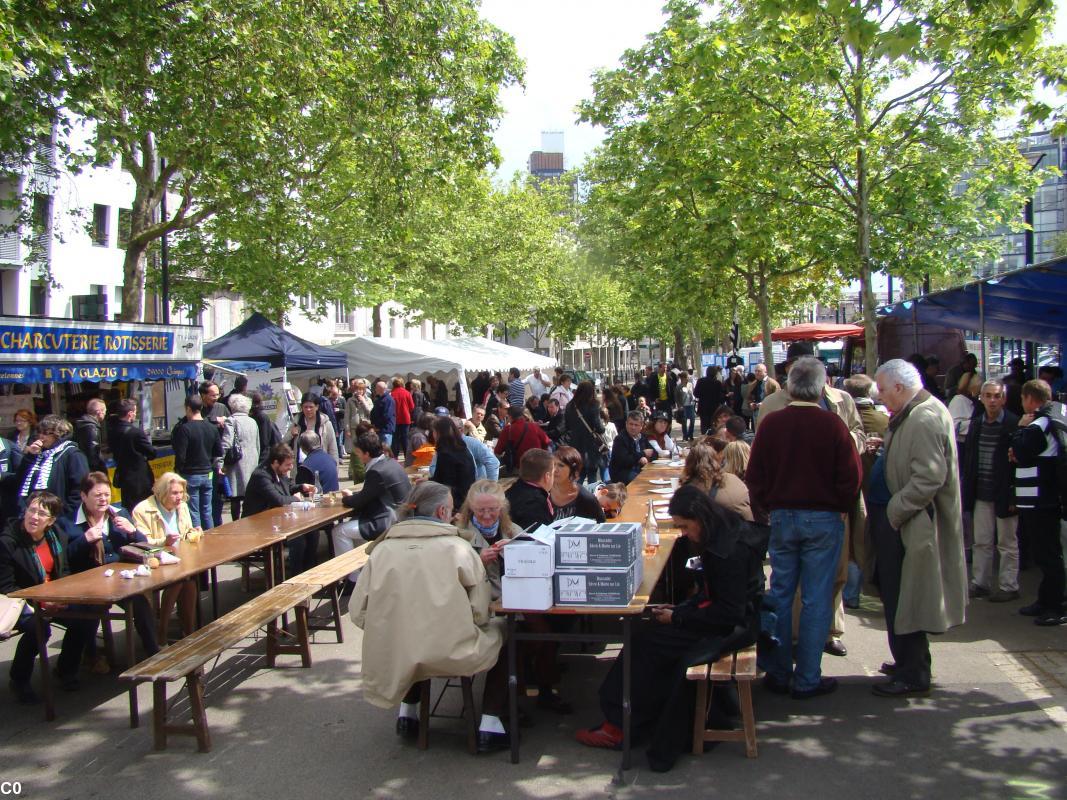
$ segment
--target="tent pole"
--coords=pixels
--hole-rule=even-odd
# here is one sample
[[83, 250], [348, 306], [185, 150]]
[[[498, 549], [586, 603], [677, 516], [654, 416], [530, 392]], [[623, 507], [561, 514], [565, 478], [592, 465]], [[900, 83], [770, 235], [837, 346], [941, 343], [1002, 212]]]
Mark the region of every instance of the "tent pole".
[[988, 376], [987, 365], [986, 333], [984, 309], [984, 290], [983, 292], [984, 281], [979, 281], [978, 286], [978, 297], [980, 328], [981, 346], [981, 366], [983, 379]]

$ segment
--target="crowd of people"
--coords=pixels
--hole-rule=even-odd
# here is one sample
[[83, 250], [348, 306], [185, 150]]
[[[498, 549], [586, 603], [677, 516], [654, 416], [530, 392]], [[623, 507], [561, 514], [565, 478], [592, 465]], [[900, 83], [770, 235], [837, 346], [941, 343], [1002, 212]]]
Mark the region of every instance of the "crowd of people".
[[[0, 439], [0, 593], [13, 591], [116, 560], [123, 545], [138, 541], [166, 545], [222, 524], [226, 499], [231, 520], [339, 488], [344, 457], [358, 490], [341, 492], [352, 517], [328, 532], [337, 555], [366, 544], [370, 562], [344, 581], [354, 621], [364, 630], [363, 691], [370, 703], [398, 708], [397, 733], [417, 736], [420, 683], [430, 676], [487, 673], [478, 740], [480, 752], [506, 748], [517, 720], [506, 720], [502, 625], [489, 614], [489, 602], [499, 600], [502, 548], [525, 530], [574, 515], [601, 522], [618, 516], [633, 480], [655, 459], [679, 466], [681, 486], [669, 503], [670, 515], [695, 555], [682, 603], [658, 606], [632, 641], [634, 735], [648, 740], [650, 766], [668, 770], [685, 747], [689, 726], [685, 667], [758, 642], [766, 690], [805, 700], [835, 691], [837, 682], [822, 674], [822, 656], [846, 656], [844, 608], [857, 606], [861, 585], [874, 585], [882, 600], [890, 655], [874, 693], [888, 698], [929, 694], [933, 672], [928, 637], [963, 623], [968, 597], [1020, 603], [1019, 561], [1031, 560], [1043, 573], [1037, 599], [1018, 610], [1044, 626], [1067, 624], [1060, 527], [1067, 425], [1050, 402], [1063, 383], [1059, 368], [1046, 368], [1032, 381], [1016, 363], [1005, 378], [982, 380], [971, 356], [950, 370], [943, 388], [932, 359], [889, 360], [875, 373], [835, 381], [807, 343], [792, 344], [775, 380], [761, 363], [751, 371], [710, 367], [698, 380], [664, 362], [639, 371], [632, 385], [575, 382], [571, 374], [478, 374], [470, 385], [470, 415], [441, 379], [389, 377], [321, 382], [301, 397], [299, 414], [285, 432], [264, 411], [264, 398], [239, 380], [224, 400], [219, 385], [206, 380], [185, 401], [185, 416], [172, 430], [175, 470], [155, 479], [149, 464], [156, 451], [137, 421], [137, 402], [92, 400], [73, 425], [62, 417], [19, 412], [12, 439]], [[187, 580], [166, 590], [157, 617], [146, 599], [133, 605], [137, 632], [146, 653], [158, 650], [175, 607], [184, 634], [194, 627], [198, 586]], [[561, 685], [556, 645], [542, 641], [524, 651], [522, 680], [538, 688], [537, 707], [553, 714], [572, 712]], [[107, 669], [96, 652], [96, 622], [45, 610], [67, 626], [56, 672], [64, 688], [77, 689], [79, 664]], [[603, 722], [577, 734], [585, 745], [616, 748], [622, 741], [622, 673], [616, 662], [599, 690]], [[10, 670], [11, 690], [23, 703], [37, 700], [29, 680], [38, 643], [29, 608], [15, 626], [22, 635]], [[296, 574], [317, 563], [319, 531], [289, 541], [289, 571]], [[559, 632], [559, 618], [529, 613], [521, 624], [534, 633]], [[710, 714], [735, 716], [729, 697], [715, 692]], [[115, 461], [114, 484], [122, 503], [113, 505], [103, 447]]]

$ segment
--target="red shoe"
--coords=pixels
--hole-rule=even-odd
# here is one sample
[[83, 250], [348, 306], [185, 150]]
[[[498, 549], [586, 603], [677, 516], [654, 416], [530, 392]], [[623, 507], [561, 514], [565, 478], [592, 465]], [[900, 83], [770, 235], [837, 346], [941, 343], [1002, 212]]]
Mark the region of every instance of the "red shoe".
[[606, 721], [596, 728], [577, 730], [575, 736], [576, 740], [586, 746], [610, 749], [620, 749], [623, 743], [623, 730]]

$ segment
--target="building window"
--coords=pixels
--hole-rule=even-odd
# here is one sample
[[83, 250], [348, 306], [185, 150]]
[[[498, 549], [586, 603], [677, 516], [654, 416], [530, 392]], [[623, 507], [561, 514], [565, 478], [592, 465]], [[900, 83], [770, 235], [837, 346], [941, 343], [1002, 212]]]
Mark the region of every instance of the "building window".
[[109, 207], [105, 205], [95, 204], [93, 211], [92, 241], [95, 246], [103, 247], [107, 247], [109, 243], [108, 231], [109, 215]]
[[45, 281], [38, 279], [32, 281], [30, 286], [29, 301], [29, 316], [35, 316], [42, 317], [46, 315], [47, 286]]
[[120, 249], [126, 249], [130, 238], [131, 230], [132, 209], [123, 208], [119, 208], [117, 220], [117, 244]]

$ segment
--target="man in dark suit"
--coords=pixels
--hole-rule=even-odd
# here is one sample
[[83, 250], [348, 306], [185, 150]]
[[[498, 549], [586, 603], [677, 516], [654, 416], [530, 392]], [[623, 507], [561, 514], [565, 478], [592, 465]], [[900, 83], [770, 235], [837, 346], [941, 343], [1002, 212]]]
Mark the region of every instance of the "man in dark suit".
[[156, 457], [156, 451], [147, 435], [135, 422], [137, 414], [137, 403], [130, 399], [120, 401], [118, 418], [112, 430], [114, 434], [110, 439], [110, 445], [116, 465], [114, 483], [121, 491], [122, 504], [127, 510], [131, 510], [139, 503], [151, 495], [154, 482], [154, 476], [148, 462]]
[[[259, 466], [251, 473], [246, 489], [242, 517], [247, 517], [265, 510], [291, 504], [297, 499], [297, 495], [310, 495], [315, 486], [307, 484], [294, 484], [289, 476], [294, 467], [295, 457], [291, 448], [285, 444], [280, 444], [271, 449], [267, 464]], [[314, 565], [319, 537], [319, 530], [289, 540], [289, 574], [294, 575], [304, 571]]]
[[644, 427], [644, 415], [639, 411], [632, 411], [627, 415], [625, 433], [619, 433], [613, 442], [609, 465], [609, 473], [612, 482], [630, 483], [654, 455], [651, 445], [642, 432]]
[[[365, 466], [366, 474], [360, 491], [346, 494], [343, 499], [343, 505], [356, 511], [355, 519], [335, 527], [332, 535], [336, 555], [341, 555], [368, 541], [376, 539], [384, 533], [396, 519], [395, 509], [407, 499], [411, 489], [410, 479], [401, 464], [385, 455], [378, 434], [373, 431], [367, 431], [356, 438], [351, 457], [359, 459]], [[350, 594], [359, 575], [357, 570], [349, 575], [342, 593]]]

